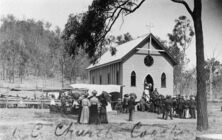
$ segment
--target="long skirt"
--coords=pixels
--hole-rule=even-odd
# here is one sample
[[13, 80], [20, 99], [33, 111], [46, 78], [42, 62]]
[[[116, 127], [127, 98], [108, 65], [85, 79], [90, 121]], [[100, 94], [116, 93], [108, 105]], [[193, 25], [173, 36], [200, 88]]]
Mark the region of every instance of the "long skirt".
[[100, 124], [99, 114], [98, 113], [98, 109], [97, 105], [91, 105], [90, 107], [90, 111], [89, 124]]
[[99, 113], [100, 122], [106, 124], [108, 123], [107, 115], [106, 106], [101, 106], [100, 115]]
[[87, 106], [83, 106], [81, 113], [80, 122], [80, 123], [87, 124], [89, 123], [89, 107]]
[[186, 109], [185, 112], [185, 117], [186, 119], [190, 117], [189, 113], [189, 109]]
[[82, 107], [81, 105], [78, 111], [78, 116], [77, 123], [80, 123], [80, 120], [82, 111]]

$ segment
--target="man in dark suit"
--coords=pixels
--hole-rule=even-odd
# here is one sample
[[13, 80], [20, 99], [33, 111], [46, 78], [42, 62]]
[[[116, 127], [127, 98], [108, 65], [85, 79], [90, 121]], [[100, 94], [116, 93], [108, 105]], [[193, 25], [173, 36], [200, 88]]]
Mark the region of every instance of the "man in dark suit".
[[130, 100], [129, 98], [128, 103], [129, 117], [129, 121], [132, 121], [133, 119], [133, 113], [135, 109], [135, 106], [138, 102], [135, 101], [135, 97], [134, 96], [130, 96]]
[[193, 96], [190, 96], [189, 107], [189, 111], [192, 119], [193, 117], [195, 120], [196, 116], [196, 112], [195, 114], [196, 106], [196, 102], [193, 98]]
[[123, 106], [122, 104], [123, 109], [123, 113], [128, 113], [128, 108], [127, 110], [128, 105], [129, 95], [127, 94], [125, 94], [123, 100]]
[[173, 118], [172, 115], [172, 106], [173, 102], [172, 101], [171, 96], [167, 96], [165, 102], [165, 115], [164, 113], [165, 117], [165, 120], [167, 120], [168, 116], [169, 114], [172, 121]]
[[82, 103], [83, 95], [81, 95], [78, 100], [79, 107], [78, 112], [77, 124], [78, 123], [80, 123], [81, 114], [82, 110]]
[[185, 101], [183, 96], [180, 96], [178, 102], [178, 108], [179, 118], [183, 118], [184, 114], [183, 116], [184, 110]]

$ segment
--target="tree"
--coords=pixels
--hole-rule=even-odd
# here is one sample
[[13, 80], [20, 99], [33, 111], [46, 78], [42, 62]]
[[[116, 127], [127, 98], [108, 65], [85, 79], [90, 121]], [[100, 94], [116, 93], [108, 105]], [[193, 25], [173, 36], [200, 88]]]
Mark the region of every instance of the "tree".
[[[82, 22], [78, 30], [77, 37], [76, 35], [78, 47], [85, 47], [85, 50], [89, 56], [93, 56], [100, 44], [103, 40], [108, 32], [109, 32], [119, 16], [121, 15], [128, 15], [136, 11], [146, 0], [94, 0], [91, 6], [90, 5], [88, 11], [82, 18]], [[170, 0], [173, 2], [184, 5], [186, 9], [191, 16], [193, 20], [195, 32], [196, 42], [196, 56], [197, 86], [197, 130], [204, 130], [208, 129], [207, 103], [205, 76], [204, 63], [204, 45], [203, 41], [202, 18], [202, 0], [194, 0], [194, 8], [192, 11], [186, 1], [182, 0]]]
[[190, 44], [194, 35], [194, 32], [189, 19], [185, 16], [180, 16], [179, 18], [175, 20], [175, 24], [176, 23], [174, 27], [173, 32], [168, 34], [169, 40], [170, 40], [169, 45], [170, 43], [168, 50], [169, 48], [169, 53], [170, 51], [172, 55], [178, 62], [178, 66], [177, 64], [174, 68], [174, 83], [175, 87], [174, 89], [174, 93], [181, 94], [183, 94], [184, 89], [184, 85], [186, 81], [184, 76], [187, 76], [183, 73], [185, 72], [185, 68], [186, 64], [190, 61], [187, 59], [186, 58], [186, 51]]
[[183, 4], [184, 5], [191, 16], [193, 20], [194, 24], [195, 33], [196, 41], [196, 61], [197, 81], [197, 130], [207, 130], [209, 126], [208, 124], [207, 105], [207, 101], [206, 84], [205, 80], [206, 80], [205, 74], [204, 63], [205, 62], [204, 53], [203, 33], [202, 24], [202, 1], [200, 0], [194, 0], [194, 8], [192, 12], [191, 10], [186, 2], [182, 1], [177, 1], [173, 0], [174, 2], [178, 2]]
[[[3, 23], [0, 30], [3, 35], [1, 37], [3, 38], [2, 43], [2, 49], [4, 49], [4, 51], [2, 51], [7, 53], [6, 65], [7, 63], [7, 68], [6, 72], [9, 78], [10, 83], [11, 82], [14, 82], [14, 78], [15, 72], [14, 67], [15, 69], [15, 62], [17, 54], [18, 48], [17, 35], [19, 34], [16, 34], [16, 24], [17, 22], [13, 15], [9, 15], [5, 18], [4, 18], [1, 20]], [[4, 61], [1, 62], [5, 63]], [[5, 68], [4, 66], [3, 68]]]
[[50, 29], [51, 23], [45, 23], [41, 21], [36, 21], [32, 19], [22, 20], [17, 20], [14, 16], [10, 15], [1, 19], [2, 23], [0, 27], [0, 48], [2, 72], [2, 79], [8, 78], [10, 82], [14, 82], [13, 77], [18, 75], [21, 82], [22, 82], [26, 75], [31, 75], [36, 76], [36, 79], [43, 76], [44, 79], [54, 77], [59, 73], [59, 57], [57, 57], [60, 52], [60, 48], [64, 48], [62, 42], [60, 34], [60, 29], [58, 28], [54, 31]]
[[213, 86], [214, 86], [216, 82], [214, 80], [214, 74], [218, 67], [220, 67], [220, 65], [221, 65], [219, 61], [217, 61], [214, 57], [210, 59], [207, 59], [206, 63], [205, 61], [206, 75], [206, 79], [208, 79], [207, 82], [208, 80], [209, 90], [209, 94], [210, 100], [213, 100]]

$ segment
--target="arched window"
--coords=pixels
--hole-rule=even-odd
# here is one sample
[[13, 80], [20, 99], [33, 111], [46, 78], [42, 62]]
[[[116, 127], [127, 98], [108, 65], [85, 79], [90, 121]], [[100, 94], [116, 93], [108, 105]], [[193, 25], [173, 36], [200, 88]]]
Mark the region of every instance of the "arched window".
[[136, 86], [136, 74], [134, 70], [132, 73], [131, 71], [131, 86]]
[[161, 78], [161, 86], [162, 88], [166, 88], [166, 74], [164, 73], [162, 73]]

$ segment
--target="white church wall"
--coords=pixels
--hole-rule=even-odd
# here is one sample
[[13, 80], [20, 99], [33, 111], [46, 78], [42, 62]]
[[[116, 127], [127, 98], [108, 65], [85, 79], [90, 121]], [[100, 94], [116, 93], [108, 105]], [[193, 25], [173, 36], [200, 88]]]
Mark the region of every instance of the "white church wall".
[[[122, 67], [123, 69], [123, 81], [122, 81], [124, 86], [123, 90], [123, 94], [130, 93], [137, 93], [139, 100], [142, 95], [142, 93], [144, 89], [144, 83], [145, 77], [149, 74], [153, 79], [154, 84], [154, 88], [157, 88], [159, 93], [165, 95], [173, 95], [173, 66], [158, 52], [150, 52], [151, 56], [153, 57], [154, 61], [153, 65], [149, 67], [144, 64], [144, 59], [148, 53], [141, 50], [140, 50], [124, 62]], [[132, 70], [136, 72], [136, 85], [135, 87], [131, 87], [131, 74]], [[166, 74], [166, 88], [161, 88], [161, 76], [163, 72]], [[147, 48], [147, 43], [146, 45], [145, 44], [143, 48]], [[154, 49], [154, 46], [150, 48]]]

